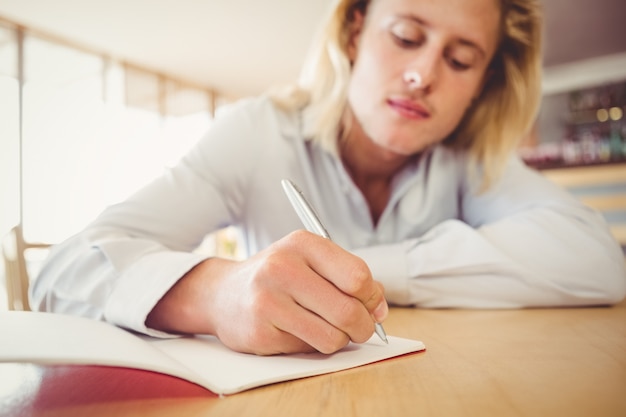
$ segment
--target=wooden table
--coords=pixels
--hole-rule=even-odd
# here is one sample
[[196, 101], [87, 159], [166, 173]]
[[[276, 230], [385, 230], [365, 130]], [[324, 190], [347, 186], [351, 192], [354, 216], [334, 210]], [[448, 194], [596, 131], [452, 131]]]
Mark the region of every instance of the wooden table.
[[385, 325], [388, 334], [424, 340], [428, 351], [390, 360], [347, 371], [277, 384], [221, 398], [195, 385], [172, 377], [138, 370], [85, 366], [43, 366], [31, 364], [0, 364], [0, 416], [278, 416], [533, 416], [596, 417], [626, 416], [626, 301], [614, 307], [488, 311], [482, 310], [429, 310], [393, 308]]

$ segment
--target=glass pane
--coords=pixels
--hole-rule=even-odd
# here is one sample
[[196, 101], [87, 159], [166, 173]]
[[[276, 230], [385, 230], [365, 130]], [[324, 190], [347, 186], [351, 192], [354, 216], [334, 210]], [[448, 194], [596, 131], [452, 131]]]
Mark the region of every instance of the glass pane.
[[171, 103], [179, 114], [162, 117], [160, 111], [165, 108], [165, 86], [167, 81], [156, 74], [130, 68], [94, 55], [31, 36], [25, 38], [25, 64], [23, 150], [24, 172], [24, 234], [27, 241], [58, 242], [81, 230], [107, 206], [124, 199], [172, 165], [199, 139], [209, 126], [211, 119], [209, 111], [210, 102], [205, 91], [186, 88], [172, 88]]
[[210, 116], [208, 112], [199, 112], [183, 116], [168, 116], [164, 119], [162, 132], [164, 139], [162, 150], [163, 157], [162, 161], [164, 165], [170, 167], [176, 164], [181, 159], [202, 136], [210, 126], [211, 120]]
[[165, 84], [165, 113], [169, 115], [180, 116], [203, 112], [210, 113], [211, 97], [208, 91], [193, 87], [189, 87], [174, 81], [167, 81]]
[[18, 81], [16, 76], [17, 68], [17, 40], [14, 30], [0, 25], [0, 199], [1, 203], [0, 214], [0, 236], [4, 236], [11, 228], [19, 223], [19, 96]]
[[14, 78], [17, 78], [18, 63], [18, 52], [16, 34], [15, 29], [0, 24], [0, 76], [6, 76]]
[[164, 108], [165, 114], [163, 126], [164, 143], [163, 152], [165, 166], [173, 166], [193, 146], [209, 127], [211, 120], [211, 96], [208, 90], [187, 86], [173, 80], [165, 80], [165, 104]]
[[92, 161], [98, 161], [100, 156], [98, 146], [103, 120], [103, 107], [102, 58], [28, 35], [24, 42], [25, 83], [23, 87], [23, 196], [24, 200], [23, 214], [24, 236], [27, 241], [57, 242], [83, 227], [100, 207], [97, 199], [90, 198], [98, 193], [98, 184], [90, 181], [97, 166]]
[[160, 97], [161, 93], [160, 79], [158, 75], [130, 66], [126, 66], [125, 71], [125, 83], [126, 103], [128, 106], [159, 113], [161, 109]]

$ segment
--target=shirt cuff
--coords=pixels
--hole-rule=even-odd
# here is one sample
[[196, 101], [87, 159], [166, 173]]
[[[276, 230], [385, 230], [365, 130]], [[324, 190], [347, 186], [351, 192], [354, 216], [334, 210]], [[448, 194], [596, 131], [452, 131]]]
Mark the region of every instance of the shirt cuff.
[[148, 328], [145, 324], [148, 315], [157, 303], [174, 284], [184, 275], [195, 266], [207, 258], [193, 253], [160, 251], [145, 255], [122, 274], [115, 286], [105, 307], [104, 315], [106, 320], [118, 326], [156, 337], [164, 338], [178, 336]]
[[415, 245], [410, 242], [401, 242], [396, 244], [373, 246], [352, 250], [352, 253], [360, 257], [366, 262], [372, 273], [374, 279], [382, 283], [385, 289], [385, 297], [389, 303], [397, 305], [407, 305], [411, 304], [410, 300], [408, 268], [407, 263], [407, 251], [410, 246]]

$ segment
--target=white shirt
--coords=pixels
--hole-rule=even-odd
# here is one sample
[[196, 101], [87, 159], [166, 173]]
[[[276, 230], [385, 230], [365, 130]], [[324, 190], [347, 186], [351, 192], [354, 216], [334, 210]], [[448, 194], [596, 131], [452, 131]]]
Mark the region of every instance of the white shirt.
[[34, 309], [84, 315], [153, 335], [163, 335], [144, 326], [148, 313], [173, 284], [205, 257], [192, 252], [208, 233], [230, 224], [239, 227], [250, 255], [302, 226], [281, 187], [281, 179], [288, 178], [298, 184], [317, 211], [334, 241], [366, 260], [375, 278], [384, 284], [390, 304], [429, 307], [496, 308], [606, 304], [620, 301], [626, 294], [626, 277], [623, 254], [601, 217], [513, 157], [501, 178], [487, 193], [477, 194], [479, 179], [467, 175], [466, 155], [440, 146], [431, 149], [394, 179], [389, 203], [375, 226], [365, 200], [337, 157], [321, 149], [317, 143], [303, 137], [299, 114], [278, 111], [267, 97], [245, 100], [219, 119], [189, 154], [178, 165], [122, 203], [110, 207], [82, 232], [54, 248], [31, 290], [31, 304]]

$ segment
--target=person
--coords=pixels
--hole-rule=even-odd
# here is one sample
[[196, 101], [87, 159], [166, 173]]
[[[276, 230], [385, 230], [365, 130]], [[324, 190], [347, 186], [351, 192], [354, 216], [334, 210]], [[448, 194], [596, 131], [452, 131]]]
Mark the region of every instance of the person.
[[[511, 308], [615, 304], [625, 296], [626, 284], [623, 253], [599, 215], [522, 163], [515, 152], [518, 141], [531, 127], [540, 101], [542, 15], [537, 0], [338, 0], [314, 43], [297, 82], [292, 87], [240, 100], [224, 113], [179, 164], [123, 202], [109, 207], [82, 232], [55, 247], [32, 287], [31, 302], [36, 309], [87, 316], [160, 338], [185, 334], [212, 334], [233, 350], [264, 355], [307, 351], [334, 352], [351, 342], [362, 343], [373, 334], [374, 324], [387, 318], [388, 304], [432, 308]], [[240, 229], [248, 258], [237, 260], [204, 256], [194, 251], [207, 234], [229, 225]], [[313, 204], [334, 241], [306, 232], [280, 186], [283, 178], [294, 180]]]

